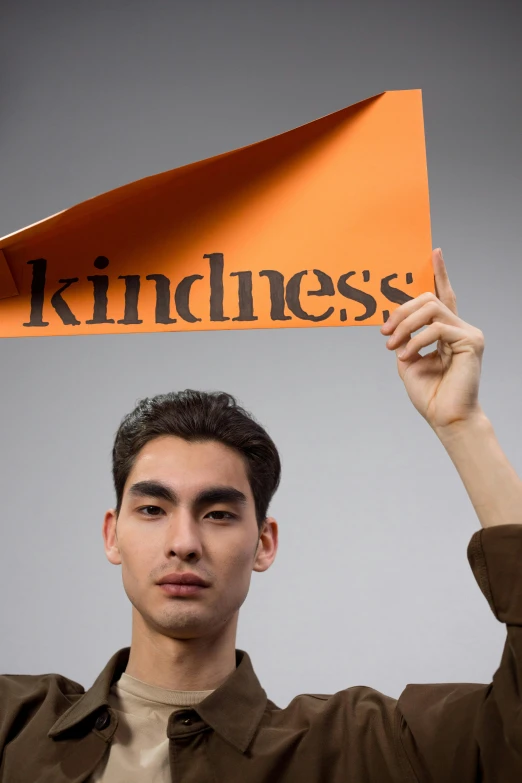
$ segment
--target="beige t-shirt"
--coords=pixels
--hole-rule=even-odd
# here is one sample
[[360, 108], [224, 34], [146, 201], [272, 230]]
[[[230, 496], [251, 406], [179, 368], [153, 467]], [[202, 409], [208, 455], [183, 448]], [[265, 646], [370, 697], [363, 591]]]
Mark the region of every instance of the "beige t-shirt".
[[89, 778], [87, 783], [171, 783], [171, 776], [169, 764], [169, 740], [167, 734], [168, 717], [176, 710], [196, 705], [214, 691], [180, 691], [166, 689], [148, 684], [129, 675], [124, 672], [119, 679], [111, 688], [109, 698], [109, 706], [118, 713], [118, 726], [112, 741], [111, 748], [101, 764]]

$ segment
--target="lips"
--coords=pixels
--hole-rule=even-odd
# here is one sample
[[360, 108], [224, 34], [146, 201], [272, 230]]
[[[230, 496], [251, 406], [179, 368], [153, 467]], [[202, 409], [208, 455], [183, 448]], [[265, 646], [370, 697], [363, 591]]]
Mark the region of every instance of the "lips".
[[200, 585], [190, 584], [182, 584], [165, 583], [158, 585], [164, 594], [173, 597], [193, 597], [203, 594], [206, 588]]
[[158, 584], [187, 585], [193, 585], [203, 587], [208, 587], [209, 585], [207, 582], [197, 575], [192, 573], [173, 573], [163, 576], [158, 582]]

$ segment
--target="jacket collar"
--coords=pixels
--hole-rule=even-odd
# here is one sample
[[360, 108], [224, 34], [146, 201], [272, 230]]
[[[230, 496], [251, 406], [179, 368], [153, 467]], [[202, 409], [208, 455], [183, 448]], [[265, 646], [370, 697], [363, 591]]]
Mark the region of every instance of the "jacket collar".
[[[242, 752], [246, 750], [259, 724], [267, 703], [267, 695], [254, 672], [250, 657], [245, 651], [236, 649], [236, 668], [217, 689], [193, 708], [201, 718], [227, 741]], [[91, 687], [68, 709], [57, 720], [48, 733], [49, 738], [55, 739], [65, 732], [105, 706], [109, 706], [109, 695], [111, 687], [120, 677], [125, 670], [129, 659], [130, 647], [121, 649], [112, 656]]]
[[220, 736], [242, 752], [247, 749], [258, 727], [267, 705], [267, 695], [260, 683], [254, 671], [249, 655], [244, 651], [236, 649], [236, 668], [223, 683], [201, 702], [194, 709], [206, 723], [214, 729]]
[[63, 713], [53, 725], [48, 733], [48, 737], [55, 739], [68, 730], [87, 718], [93, 713], [97, 712], [101, 707], [109, 705], [109, 694], [112, 684], [117, 681], [125, 670], [129, 659], [130, 647], [121, 649], [113, 655], [90, 688], [69, 708]]

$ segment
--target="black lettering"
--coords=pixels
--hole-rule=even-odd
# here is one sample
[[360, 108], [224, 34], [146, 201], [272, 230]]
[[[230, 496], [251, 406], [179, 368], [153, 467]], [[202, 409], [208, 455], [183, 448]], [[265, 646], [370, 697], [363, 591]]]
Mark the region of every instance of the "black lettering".
[[[361, 304], [365, 307], [365, 312], [361, 315], [353, 317], [355, 321], [363, 321], [371, 317], [376, 312], [377, 304], [373, 296], [348, 284], [347, 280], [355, 274], [355, 270], [341, 276], [338, 281], [337, 286], [340, 294], [345, 297]], [[363, 272], [363, 280], [367, 277]]]
[[170, 317], [170, 282], [169, 278], [162, 274], [151, 274], [146, 277], [146, 280], [154, 280], [156, 284], [156, 296], [155, 319], [155, 323], [167, 324], [176, 323], [178, 319]]
[[239, 316], [233, 318], [232, 321], [255, 321], [259, 318], [254, 315], [253, 308], [252, 281], [252, 271], [231, 272], [230, 276], [237, 276], [238, 278]]
[[390, 301], [397, 304], [403, 304], [413, 298], [401, 290], [389, 285], [389, 281], [396, 279], [399, 274], [393, 274], [386, 277], [381, 280], [381, 293]]
[[194, 317], [189, 308], [189, 300], [192, 284], [197, 280], [203, 279], [202, 275], [195, 274], [183, 278], [176, 288], [175, 295], [175, 302], [177, 311], [181, 318], [186, 321], [192, 323], [201, 321], [201, 318]]
[[125, 279], [125, 296], [124, 315], [123, 319], [118, 320], [118, 324], [130, 325], [144, 323], [138, 316], [138, 303], [140, 287], [140, 275], [128, 275], [124, 276], [119, 276], [118, 279]]
[[[295, 274], [288, 282], [286, 289], [286, 302], [289, 308], [298, 318], [315, 322], [323, 321], [330, 317], [334, 311], [334, 307], [330, 306], [322, 315], [313, 315], [305, 311], [302, 307], [300, 301], [300, 289], [302, 278], [309, 273], [306, 269]], [[333, 283], [330, 277], [320, 270], [314, 269], [313, 271], [318, 277], [320, 284], [320, 289], [308, 292], [309, 295], [322, 296], [331, 296], [335, 294]]]
[[30, 318], [29, 322], [22, 323], [26, 327], [47, 327], [49, 322], [43, 322], [43, 310], [47, 263], [46, 259], [42, 258], [30, 261], [26, 263], [33, 266], [32, 274], [31, 293], [31, 301]]
[[335, 293], [333, 282], [330, 276], [318, 269], [314, 269], [313, 271], [318, 278], [320, 284], [320, 288], [315, 291], [308, 291], [307, 293], [310, 297], [311, 295], [318, 296], [333, 296]]
[[270, 289], [271, 311], [270, 316], [272, 321], [282, 321], [291, 320], [291, 316], [285, 315], [284, 309], [285, 305], [284, 280], [283, 274], [275, 270], [264, 270], [259, 272], [259, 276], [263, 276], [268, 277]]
[[[114, 323], [114, 319], [107, 319], [107, 310], [108, 302], [107, 295], [109, 280], [108, 275], [93, 275], [86, 278], [93, 283], [94, 302], [93, 315], [93, 319], [87, 320], [85, 324], [95, 324]], [[103, 256], [98, 256], [94, 262], [95, 269], [105, 269], [109, 264], [109, 260]]]
[[93, 318], [86, 321], [87, 324], [93, 324], [114, 323], [114, 319], [107, 319], [107, 310], [108, 302], [107, 295], [109, 280], [108, 276], [104, 275], [87, 276], [87, 279], [93, 283], [94, 301]]
[[213, 253], [202, 256], [209, 259], [210, 267], [210, 321], [228, 321], [230, 318], [223, 315], [224, 286], [223, 281], [224, 257], [222, 253]]
[[65, 284], [54, 293], [51, 299], [51, 303], [57, 313], [65, 325], [78, 325], [82, 322], [78, 321], [70, 308], [61, 295], [70, 285], [79, 281], [79, 278], [72, 278], [68, 279], [60, 279], [59, 282]]

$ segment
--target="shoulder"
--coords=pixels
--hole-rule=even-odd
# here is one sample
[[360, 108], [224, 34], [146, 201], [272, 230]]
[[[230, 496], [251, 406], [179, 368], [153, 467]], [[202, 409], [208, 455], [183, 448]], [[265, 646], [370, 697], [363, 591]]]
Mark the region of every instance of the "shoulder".
[[[279, 743], [286, 741], [294, 753], [300, 753], [308, 766], [311, 759], [317, 759], [320, 766], [325, 759], [342, 772], [343, 780], [396, 780], [400, 771], [403, 780], [412, 780], [408, 764], [398, 740], [398, 723], [397, 700], [369, 686], [353, 686], [332, 694], [310, 693], [298, 694], [283, 710], [268, 702], [269, 715], [265, 719], [265, 727], [270, 731], [277, 730]], [[324, 770], [317, 768], [311, 778], [322, 779]]]
[[35, 675], [15, 674], [8, 674], [0, 675], [0, 750], [11, 737], [14, 730], [19, 731], [38, 713], [43, 709], [50, 719], [54, 715], [58, 716], [70, 702], [69, 697], [73, 695], [80, 695], [85, 692], [82, 685], [60, 674], [53, 673]]
[[395, 710], [397, 701], [375, 689], [368, 686], [354, 686], [331, 694], [311, 693], [305, 693], [295, 696], [285, 708], [281, 709], [269, 701], [268, 708], [279, 715], [280, 720], [287, 721], [302, 721], [306, 723], [328, 721], [334, 714], [337, 720], [341, 719], [345, 724], [365, 726], [369, 722], [378, 721], [388, 723]]
[[30, 675], [22, 674], [6, 674], [0, 675], [0, 704], [4, 707], [6, 699], [11, 699], [24, 701], [28, 698], [36, 698], [40, 697], [45, 698], [46, 694], [51, 690], [58, 690], [64, 694], [71, 693], [83, 693], [84, 689], [82, 685], [60, 674], [54, 673], [47, 673], [43, 674]]
[[419, 740], [431, 738], [438, 733], [445, 734], [450, 727], [455, 731], [471, 720], [491, 689], [486, 685], [467, 683], [434, 684], [407, 685], [398, 699], [394, 698], [368, 686], [353, 686], [332, 694], [306, 693], [295, 696], [285, 708], [281, 709], [269, 700], [267, 706], [272, 725], [314, 728], [320, 730], [333, 722], [343, 736], [348, 731], [362, 736], [385, 737], [398, 736], [406, 730], [413, 733]]

